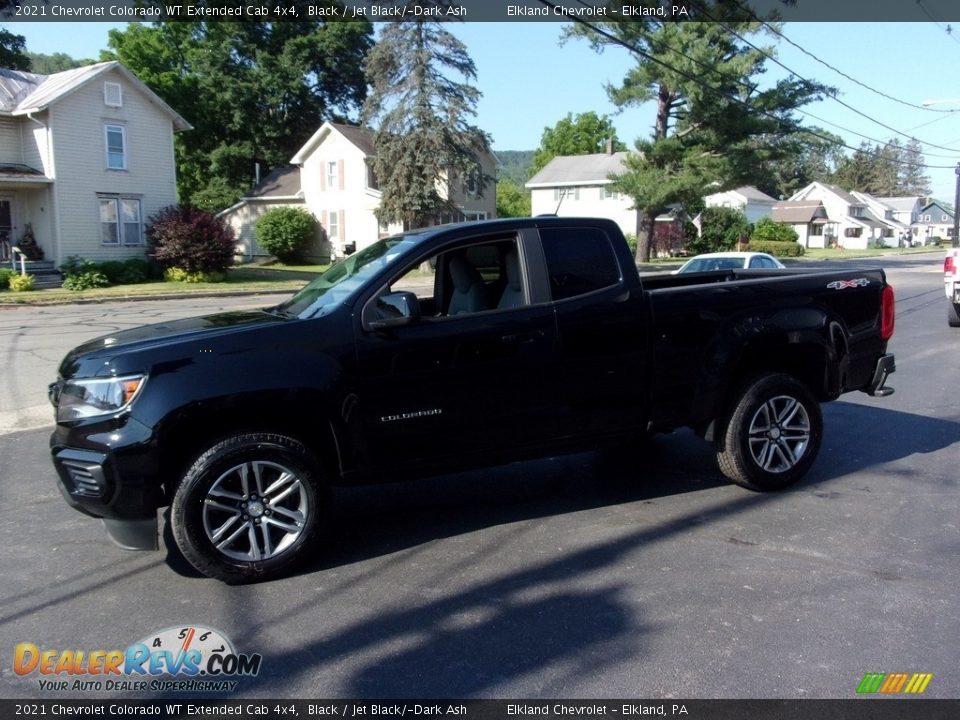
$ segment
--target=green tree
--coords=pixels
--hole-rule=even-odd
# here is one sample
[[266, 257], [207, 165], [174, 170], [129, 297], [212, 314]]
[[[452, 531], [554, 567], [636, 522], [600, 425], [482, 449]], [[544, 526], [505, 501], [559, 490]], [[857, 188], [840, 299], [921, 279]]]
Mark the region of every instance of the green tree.
[[929, 196], [932, 191], [921, 144], [915, 139], [910, 139], [903, 148], [900, 159], [901, 163], [896, 196]]
[[773, 221], [771, 218], [765, 217], [759, 219], [755, 225], [752, 233], [750, 237], [751, 242], [755, 241], [770, 242], [791, 242], [796, 243], [799, 237], [796, 231], [788, 225]]
[[[24, 36], [14, 34], [7, 30], [0, 28], [0, 67], [16, 70], [29, 71], [31, 67], [30, 60], [25, 51], [25, 40]], [[0, 10], [6, 7], [12, 3], [0, 3]]]
[[[328, 22], [301, 19], [297, 22], [161, 22], [149, 26], [133, 23], [124, 30], [112, 30], [109, 35], [109, 50], [102, 59], [118, 59], [194, 126], [192, 130], [175, 136], [180, 203], [200, 205], [209, 210], [222, 210], [252, 185], [256, 162], [264, 173], [287, 162], [325, 120], [344, 121], [358, 111], [367, 92], [362, 62], [372, 43], [372, 28], [367, 22]], [[291, 4], [270, 0], [259, 5], [269, 9]], [[302, 19], [307, 17], [307, 2], [296, 1]]]
[[734, 249], [741, 239], [747, 239], [750, 234], [750, 226], [744, 214], [739, 209], [724, 207], [707, 207], [700, 213], [701, 230], [699, 236], [688, 243], [691, 251], [697, 253], [715, 252]]
[[815, 181], [831, 183], [836, 169], [845, 157], [842, 149], [843, 139], [819, 128], [813, 132], [800, 132], [783, 140], [792, 144], [793, 150], [789, 155], [767, 165], [764, 169], [764, 175], [755, 183], [758, 188], [775, 198], [788, 198], [797, 191]]
[[604, 152], [607, 147], [607, 142], [612, 142], [614, 151], [625, 151], [628, 147], [619, 140], [612, 122], [606, 115], [599, 116], [593, 111], [575, 115], [569, 114], [551, 127], [544, 128], [539, 148], [534, 153], [531, 175], [537, 172], [556, 156], [592, 154]]
[[55, 53], [50, 55], [27, 52], [26, 54], [30, 61], [30, 71], [37, 74], [48, 75], [92, 64], [96, 61], [91, 59], [77, 60], [64, 53]]
[[530, 192], [507, 179], [497, 181], [496, 209], [498, 217], [526, 217], [531, 215], [531, 199]]
[[636, 151], [625, 160], [626, 172], [617, 179], [617, 187], [632, 198], [638, 213], [638, 261], [649, 260], [655, 218], [673, 203], [689, 204], [715, 183], [728, 187], [753, 183], [766, 167], [789, 154], [791, 145], [784, 140], [803, 130], [793, 111], [830, 91], [821, 85], [796, 79], [783, 79], [764, 91], [758, 89], [755, 82], [773, 48], [756, 49], [738, 39], [767, 30], [743, 5], [715, 0], [696, 2], [678, 2], [686, 12], [676, 20], [646, 19], [625, 23], [599, 23], [608, 36], [579, 24], [569, 34], [587, 37], [598, 51], [613, 43], [622, 43], [636, 50], [637, 63], [617, 86], [607, 87], [611, 98], [620, 107], [656, 101], [653, 137], [636, 141]]
[[[481, 93], [470, 83], [477, 77], [475, 67], [464, 45], [448, 31], [444, 21], [420, 19], [384, 24], [378, 41], [367, 56], [367, 76], [371, 89], [363, 109], [363, 118], [375, 131], [375, 172], [379, 180], [382, 198], [376, 215], [383, 222], [402, 222], [407, 228], [429, 225], [443, 215], [457, 212], [449, 194], [454, 182], [470, 179], [480, 195], [491, 179], [481, 171], [481, 155], [489, 149], [488, 136], [471, 123]], [[446, 0], [415, 0], [406, 6], [410, 11], [448, 7]]]

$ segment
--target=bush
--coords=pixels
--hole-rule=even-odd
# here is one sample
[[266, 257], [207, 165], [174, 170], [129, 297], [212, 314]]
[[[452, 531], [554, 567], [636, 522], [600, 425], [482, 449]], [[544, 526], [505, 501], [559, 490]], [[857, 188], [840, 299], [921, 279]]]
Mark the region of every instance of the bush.
[[75, 291], [80, 291], [93, 288], [106, 287], [111, 284], [108, 276], [101, 271], [101, 266], [94, 262], [75, 255], [69, 257], [59, 268], [65, 278], [62, 287]]
[[35, 281], [33, 275], [15, 275], [9, 279], [9, 286], [11, 290], [17, 292], [34, 290]]
[[16, 271], [9, 268], [2, 268], [0, 271], [0, 291], [8, 290], [10, 286], [9, 282], [11, 278], [17, 275]]
[[799, 257], [804, 255], [805, 249], [802, 245], [794, 241], [773, 241], [751, 240], [744, 250], [756, 252], [764, 252], [772, 255], [776, 257]]
[[232, 262], [235, 244], [232, 230], [226, 224], [211, 213], [193, 208], [169, 206], [150, 218], [146, 233], [150, 248], [147, 254], [156, 260], [163, 269], [178, 268], [190, 273], [215, 273], [225, 271]]
[[255, 225], [255, 235], [259, 245], [282, 262], [296, 262], [302, 260], [308, 243], [315, 236], [317, 225], [316, 219], [307, 209], [287, 207], [271, 209], [258, 219]]
[[750, 237], [751, 244], [756, 241], [792, 242], [797, 243], [799, 237], [796, 231], [790, 226], [786, 224], [773, 221], [771, 218], [765, 217], [758, 220]]
[[96, 269], [101, 273], [107, 277], [111, 284], [118, 284], [120, 276], [123, 272], [125, 267], [123, 261], [105, 261], [96, 266]]
[[750, 233], [750, 226], [743, 212], [733, 208], [716, 206], [705, 208], [701, 213], [701, 231], [700, 235], [688, 243], [689, 250], [695, 254], [731, 250], [736, 248], [740, 239], [748, 237]]
[[145, 282], [148, 278], [150, 271], [149, 264], [146, 260], [138, 258], [131, 258], [121, 261], [109, 261], [103, 262], [96, 266], [97, 270], [107, 277], [111, 284], [135, 284]]
[[178, 267], [172, 267], [164, 271], [164, 279], [169, 282], [199, 283], [204, 282], [224, 282], [226, 279], [226, 272], [205, 272], [201, 271], [191, 272]]
[[638, 243], [637, 237], [635, 233], [628, 233], [625, 235], [625, 239], [629, 249], [630, 249], [631, 257], [635, 258], [637, 253]]

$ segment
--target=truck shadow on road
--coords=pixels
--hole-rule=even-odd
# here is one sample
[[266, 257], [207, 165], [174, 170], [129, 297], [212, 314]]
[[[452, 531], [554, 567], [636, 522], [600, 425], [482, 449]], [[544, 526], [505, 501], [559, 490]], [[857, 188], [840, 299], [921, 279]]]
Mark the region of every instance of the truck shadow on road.
[[[305, 687], [359, 698], [468, 697], [496, 695], [516, 686], [537, 688], [536, 696], [563, 697], [565, 688], [601, 683], [604, 675], [648, 655], [657, 638], [676, 631], [648, 618], [643, 571], [644, 552], [713, 524], [723, 523], [790, 500], [795, 493], [818, 493], [823, 483], [839, 485], [850, 474], [917, 455], [945, 451], [960, 440], [960, 424], [852, 403], [837, 403], [826, 407], [829, 446], [806, 480], [787, 493], [754, 493], [727, 486], [713, 462], [710, 447], [687, 431], [656, 438], [648, 448], [576, 455], [395, 485], [338, 491], [339, 507], [324, 554], [298, 574], [277, 582], [236, 588], [212, 587], [204, 592], [216, 597], [228, 617], [244, 617], [243, 637], [256, 638], [281, 622], [301, 628], [295, 651], [266, 650], [260, 677], [244, 679], [244, 692], [303, 693]], [[537, 541], [543, 525], [526, 521], [628, 504], [639, 504], [637, 511], [582, 515], [570, 525], [582, 532], [568, 541], [551, 529], [543, 546]], [[371, 603], [329, 618], [324, 610], [367, 597]], [[439, 555], [432, 540], [472, 535]], [[423, 587], [411, 595], [410, 582]]]

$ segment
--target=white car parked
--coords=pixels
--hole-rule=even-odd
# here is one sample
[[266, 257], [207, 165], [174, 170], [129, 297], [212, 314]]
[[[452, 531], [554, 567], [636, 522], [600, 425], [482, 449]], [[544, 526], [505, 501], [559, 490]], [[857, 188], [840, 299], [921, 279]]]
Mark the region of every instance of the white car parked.
[[672, 271], [673, 274], [719, 270], [744, 269], [765, 269], [786, 268], [781, 262], [769, 254], [757, 252], [741, 252], [729, 251], [703, 254], [695, 256], [682, 265], [678, 270]]

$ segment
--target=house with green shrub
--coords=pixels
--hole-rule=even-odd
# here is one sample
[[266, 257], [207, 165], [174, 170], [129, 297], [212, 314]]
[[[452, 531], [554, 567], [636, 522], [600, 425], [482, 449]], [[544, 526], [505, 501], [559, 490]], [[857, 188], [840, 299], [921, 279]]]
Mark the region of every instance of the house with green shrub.
[[39, 254], [59, 265], [73, 255], [101, 262], [143, 256], [146, 248], [145, 225], [148, 218], [177, 200], [173, 133], [190, 129], [190, 124], [120, 63], [110, 61], [47, 75], [0, 68], [0, 262], [10, 262], [11, 250], [32, 233]]

